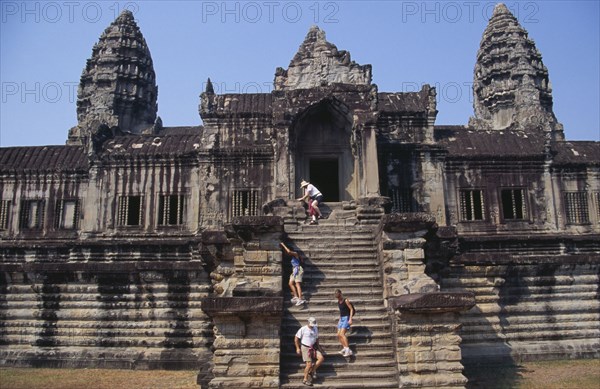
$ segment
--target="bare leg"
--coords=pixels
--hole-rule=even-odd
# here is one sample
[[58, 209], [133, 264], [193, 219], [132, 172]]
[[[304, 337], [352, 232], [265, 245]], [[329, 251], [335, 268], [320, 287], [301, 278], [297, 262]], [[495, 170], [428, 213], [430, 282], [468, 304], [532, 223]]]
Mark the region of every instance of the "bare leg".
[[338, 329], [337, 335], [341, 345], [345, 348], [347, 348], [349, 347], [349, 343], [348, 339], [346, 335], [347, 330], [343, 328], [342, 329]]
[[300, 282], [296, 282], [295, 285], [295, 287], [297, 291], [297, 295], [298, 299], [302, 300], [303, 299], [302, 295], [302, 291], [301, 284]]
[[317, 354], [317, 361], [312, 371], [314, 372], [318, 371], [317, 370], [321, 365], [324, 361], [324, 357], [320, 352], [318, 353]]
[[311, 205], [312, 205], [313, 210], [314, 210], [318, 217], [321, 217], [322, 215], [318, 207], [318, 201], [316, 200], [314, 200]]
[[293, 279], [290, 278], [289, 285], [291, 291], [292, 297], [295, 297], [300, 298], [300, 296], [298, 294], [294, 285], [294, 283]]
[[311, 370], [312, 364], [312, 362], [311, 361], [307, 361], [306, 364], [306, 366], [304, 370], [304, 381], [308, 381], [308, 377]]

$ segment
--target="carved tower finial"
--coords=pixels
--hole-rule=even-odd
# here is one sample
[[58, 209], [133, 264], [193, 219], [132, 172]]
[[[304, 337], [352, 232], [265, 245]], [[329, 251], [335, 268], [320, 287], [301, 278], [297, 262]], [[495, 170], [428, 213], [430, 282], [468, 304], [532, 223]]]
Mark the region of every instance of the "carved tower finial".
[[500, 3], [496, 6], [481, 40], [474, 72], [474, 109], [475, 117], [471, 118], [470, 126], [494, 129], [531, 129], [536, 128], [555, 133], [560, 137], [562, 133], [562, 126], [556, 119], [553, 112], [552, 92], [547, 69], [542, 62], [542, 57], [527, 32], [504, 4]]
[[200, 98], [200, 103], [198, 108], [201, 119], [205, 115], [209, 115], [213, 112], [214, 104], [216, 97], [213, 85], [210, 76], [207, 80], [204, 92], [201, 93]]
[[106, 29], [100, 37], [98, 43], [94, 45], [91, 58], [87, 62], [82, 74], [78, 91], [77, 111], [78, 125], [70, 131], [68, 143], [85, 143], [101, 125], [116, 127], [125, 132], [139, 133], [153, 126], [157, 113], [157, 97], [158, 91], [152, 58], [144, 38], [130, 11], [124, 10]]
[[207, 81], [206, 87], [205, 89], [205, 93], [208, 94], [214, 95], [215, 94], [212, 82], [211, 81], [210, 76]]
[[351, 60], [350, 52], [343, 50], [338, 50], [336, 46], [326, 40], [325, 32], [316, 26], [311, 26], [303, 42], [289, 65], [288, 69], [277, 68], [274, 83], [275, 90], [284, 90], [305, 89], [328, 85], [336, 83], [360, 85], [370, 85], [372, 80], [372, 72], [371, 65], [360, 65]]

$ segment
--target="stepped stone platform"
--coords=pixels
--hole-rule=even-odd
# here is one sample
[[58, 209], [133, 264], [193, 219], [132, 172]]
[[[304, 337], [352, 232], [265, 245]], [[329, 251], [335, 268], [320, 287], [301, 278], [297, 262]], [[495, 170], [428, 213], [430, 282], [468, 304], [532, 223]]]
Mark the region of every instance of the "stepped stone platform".
[[[291, 296], [288, 287], [285, 291], [282, 327], [281, 365], [281, 388], [297, 388], [306, 387], [302, 384], [304, 365], [301, 358], [295, 352], [292, 339], [298, 328], [306, 324], [307, 318], [311, 316], [317, 318], [321, 344], [326, 352], [326, 359], [313, 383], [315, 387], [330, 388], [398, 388], [398, 374], [395, 361], [392, 329], [388, 310], [383, 301], [383, 288], [374, 236], [375, 232], [373, 225], [360, 223], [354, 210], [344, 210], [341, 203], [327, 203], [322, 207], [325, 218], [320, 220], [318, 225], [286, 223], [287, 242], [305, 258], [303, 290], [304, 298], [308, 301], [302, 306], [296, 306], [290, 302]], [[339, 312], [333, 291], [339, 288], [352, 301], [358, 311], [348, 336], [354, 355], [346, 358], [338, 353], [342, 348], [336, 336]], [[284, 282], [291, 271], [289, 263], [284, 262]]]

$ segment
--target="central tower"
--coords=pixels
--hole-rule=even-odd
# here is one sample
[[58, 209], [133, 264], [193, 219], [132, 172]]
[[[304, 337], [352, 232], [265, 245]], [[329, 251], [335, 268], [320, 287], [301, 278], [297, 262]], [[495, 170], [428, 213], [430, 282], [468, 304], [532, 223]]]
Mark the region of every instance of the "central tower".
[[291, 115], [289, 128], [289, 164], [295, 173], [292, 183], [297, 196], [300, 181], [304, 179], [314, 183], [324, 194], [326, 201], [346, 201], [378, 193], [377, 177], [374, 186], [370, 190], [366, 188], [364, 180], [365, 164], [373, 165], [377, 176], [377, 160], [375, 152], [369, 159], [364, 159], [367, 155], [361, 143], [366, 122], [372, 119], [368, 113], [372, 113], [377, 96], [377, 87], [371, 83], [371, 65], [360, 65], [351, 60], [349, 51], [341, 50], [325, 39], [325, 32], [313, 25], [287, 69], [278, 68], [275, 77], [273, 93], [276, 99], [281, 99]]

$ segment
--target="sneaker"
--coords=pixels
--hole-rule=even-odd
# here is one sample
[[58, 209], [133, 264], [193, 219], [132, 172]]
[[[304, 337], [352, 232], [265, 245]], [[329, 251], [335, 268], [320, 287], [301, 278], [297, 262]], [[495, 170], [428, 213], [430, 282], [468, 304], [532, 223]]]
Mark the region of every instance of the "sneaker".
[[307, 386], [313, 386], [313, 384], [309, 381], [303, 381], [303, 384]]
[[345, 353], [343, 355], [344, 357], [348, 357], [353, 355], [353, 352], [349, 349], [347, 349]]
[[305, 300], [300, 299], [298, 300], [297, 301], [295, 305], [297, 306], [300, 306], [304, 304], [305, 302]]
[[317, 372], [315, 371], [313, 371], [310, 373], [314, 381], [315, 378], [316, 380], [317, 378]]
[[347, 348], [343, 348], [343, 349], [338, 352], [338, 353], [343, 355], [344, 353], [345, 355], [346, 349]]
[[316, 225], [319, 223], [315, 220], [310, 220], [312, 221], [308, 224], [312, 225]]
[[298, 297], [294, 297], [291, 299], [291, 303], [296, 303], [298, 301]]

